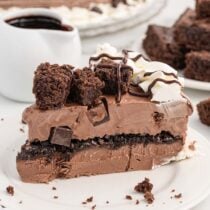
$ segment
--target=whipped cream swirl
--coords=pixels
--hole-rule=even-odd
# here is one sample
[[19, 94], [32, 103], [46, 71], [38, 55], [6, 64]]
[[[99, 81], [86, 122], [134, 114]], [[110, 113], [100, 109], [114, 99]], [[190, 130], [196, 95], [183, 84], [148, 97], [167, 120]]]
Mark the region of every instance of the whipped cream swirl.
[[110, 59], [118, 63], [122, 62], [126, 65], [130, 66], [133, 70], [134, 74], [133, 73], [132, 84], [139, 87], [139, 91], [143, 91], [144, 95], [151, 96], [151, 101], [156, 102], [165, 102], [181, 100], [186, 100], [182, 93], [182, 88], [184, 83], [184, 79], [178, 77], [177, 71], [168, 65], [164, 63], [155, 61], [149, 61], [145, 59], [142, 55], [136, 52], [124, 50], [120, 52], [115, 48], [108, 44], [105, 44], [98, 46], [95, 56], [94, 54], [90, 59], [90, 67], [93, 69], [103, 59]]

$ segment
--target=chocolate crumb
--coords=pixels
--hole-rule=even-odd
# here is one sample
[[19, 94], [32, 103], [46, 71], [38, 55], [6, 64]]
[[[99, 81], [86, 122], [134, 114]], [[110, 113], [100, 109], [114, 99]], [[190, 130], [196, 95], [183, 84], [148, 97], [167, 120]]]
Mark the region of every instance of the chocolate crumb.
[[19, 200], [19, 204], [22, 204], [23, 203], [22, 199], [20, 202]]
[[134, 204], [139, 205], [140, 201], [139, 203], [139, 200], [136, 200], [136, 203]]
[[183, 201], [179, 201], [179, 203], [183, 203]]
[[124, 197], [128, 200], [132, 200], [132, 196], [128, 195], [127, 195]]
[[0, 204], [1, 208], [6, 208], [6, 206], [2, 205], [1, 206]]
[[137, 184], [134, 189], [136, 192], [145, 193], [149, 191], [150, 192], [151, 192], [153, 188], [153, 184], [151, 184], [149, 179], [148, 178], [144, 178], [146, 179], [142, 182]]
[[24, 129], [22, 128], [18, 129], [23, 133], [25, 133]]
[[91, 210], [95, 210], [96, 206], [97, 205], [95, 205], [91, 207]]
[[52, 190], [57, 190], [56, 187], [55, 188], [53, 185]]
[[176, 199], [180, 199], [182, 196], [182, 194], [180, 193], [174, 196]]
[[196, 150], [195, 145], [196, 141], [193, 141], [188, 147], [191, 151], [195, 151]]
[[89, 203], [93, 201], [93, 196], [91, 196], [91, 197], [86, 199], [86, 202]]
[[83, 201], [82, 203], [83, 205], [87, 204], [87, 202]]
[[109, 204], [109, 201], [106, 201], [106, 204]]
[[172, 189], [171, 191], [172, 193], [175, 192], [175, 189]]
[[170, 199], [173, 199], [173, 196], [170, 196]]
[[14, 187], [10, 186], [9, 185], [6, 189], [7, 193], [12, 196], [14, 195]]
[[95, 6], [91, 8], [90, 11], [95, 12], [99, 14], [103, 14], [103, 12], [99, 7]]
[[57, 199], [58, 199], [58, 196], [55, 196], [52, 198]]
[[4, 118], [1, 118], [1, 121], [4, 121]]
[[146, 193], [145, 191], [144, 197], [146, 200], [148, 204], [152, 204], [154, 200], [154, 196], [151, 192], [147, 191]]

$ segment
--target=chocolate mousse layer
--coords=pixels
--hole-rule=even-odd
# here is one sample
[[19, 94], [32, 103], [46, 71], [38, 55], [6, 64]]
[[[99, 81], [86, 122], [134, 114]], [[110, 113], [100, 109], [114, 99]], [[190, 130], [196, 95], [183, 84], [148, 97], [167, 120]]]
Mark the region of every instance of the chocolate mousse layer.
[[145, 170], [152, 169], [155, 165], [159, 165], [178, 153], [182, 149], [183, 145], [182, 138], [178, 136], [174, 137], [169, 132], [162, 132], [154, 136], [146, 134], [144, 135], [133, 135], [135, 134], [126, 135], [106, 136], [103, 138], [96, 138], [83, 142], [76, 140], [71, 140], [71, 147], [60, 146], [51, 143], [50, 140], [42, 142], [39, 141], [31, 143], [27, 141], [25, 145], [23, 145], [21, 151], [17, 157], [17, 169], [21, 177], [24, 182], [48, 182], [56, 178], [69, 178], [81, 176], [85, 176], [118, 172], [137, 170]]
[[[84, 106], [77, 105], [72, 104], [56, 110], [46, 110], [44, 111], [39, 109], [34, 105], [26, 109], [23, 115], [23, 121], [28, 124], [29, 130], [29, 141], [33, 142], [34, 140], [45, 141], [49, 139], [52, 128], [63, 126], [69, 127], [72, 131], [72, 139], [85, 140], [97, 137], [103, 138], [105, 135], [130, 134], [145, 134], [156, 135], [162, 131], [170, 132], [174, 136], [179, 136], [185, 139], [186, 134], [188, 117], [192, 112], [191, 107], [184, 101], [176, 101], [158, 104], [152, 103], [148, 98], [133, 96], [129, 94], [125, 94], [122, 99], [120, 105], [116, 103], [114, 96], [105, 96], [108, 106], [108, 107], [103, 105], [91, 108]], [[104, 120], [107, 116], [109, 119]]]

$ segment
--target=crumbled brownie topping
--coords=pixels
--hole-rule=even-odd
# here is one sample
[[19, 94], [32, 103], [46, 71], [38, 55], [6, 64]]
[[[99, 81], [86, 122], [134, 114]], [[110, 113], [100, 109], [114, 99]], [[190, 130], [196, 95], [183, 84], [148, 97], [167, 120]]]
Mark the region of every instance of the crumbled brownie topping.
[[101, 91], [104, 86], [104, 82], [102, 82], [99, 78], [95, 76], [95, 74], [92, 70], [88, 68], [85, 68], [82, 70], [79, 69], [74, 72], [70, 95], [68, 99], [73, 102], [79, 103], [81, 105], [89, 106], [93, 105], [95, 100], [100, 96], [102, 95], [102, 92]]
[[128, 200], [132, 200], [132, 196], [128, 195], [127, 195], [124, 197]]
[[132, 70], [130, 67], [123, 64], [119, 67], [119, 64], [111, 60], [107, 59], [103, 59], [95, 68], [95, 70], [96, 76], [100, 78], [100, 80], [104, 81], [105, 83], [105, 85], [102, 91], [103, 91], [104, 94], [117, 95], [119, 90], [118, 85], [119, 79], [117, 74], [118, 70], [118, 68], [120, 68], [121, 75], [120, 80], [120, 92], [123, 94], [127, 92], [128, 90], [128, 86], [129, 86], [132, 74]]
[[154, 199], [154, 196], [151, 192], [147, 191], [146, 193], [145, 191], [144, 197], [146, 200], [148, 204], [149, 204], [153, 203]]
[[151, 192], [153, 188], [153, 184], [151, 184], [149, 179], [148, 178], [144, 178], [146, 179], [142, 182], [137, 184], [134, 189], [136, 189], [134, 190], [141, 193], [145, 193], [149, 191], [150, 192]]
[[53, 109], [62, 107], [65, 103], [70, 91], [70, 87], [72, 78], [72, 71], [73, 67], [68, 65], [64, 65], [60, 66], [56, 64], [52, 65], [48, 63], [44, 63], [40, 65], [39, 65], [35, 73], [34, 82], [33, 93], [35, 94], [36, 98], [36, 103], [39, 108], [45, 110], [49, 109]]
[[56, 187], [55, 188], [53, 185], [52, 190], [57, 190]]
[[180, 193], [173, 196], [177, 199], [180, 199], [182, 196], [182, 194]]
[[14, 187], [10, 186], [9, 185], [6, 189], [7, 193], [11, 195], [12, 197], [14, 194]]

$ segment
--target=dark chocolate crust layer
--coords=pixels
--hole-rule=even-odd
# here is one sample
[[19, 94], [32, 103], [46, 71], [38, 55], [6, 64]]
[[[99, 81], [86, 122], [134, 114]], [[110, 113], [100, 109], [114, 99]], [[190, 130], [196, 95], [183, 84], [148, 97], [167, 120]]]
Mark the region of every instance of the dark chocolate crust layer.
[[74, 154], [79, 151], [94, 147], [98, 148], [102, 147], [110, 149], [117, 149], [121, 147], [126, 145], [130, 145], [141, 144], [146, 145], [151, 143], [156, 144], [171, 144], [178, 141], [183, 142], [183, 140], [181, 137], [172, 135], [168, 132], [162, 131], [162, 132], [154, 136], [147, 134], [133, 134], [109, 136], [105, 136], [102, 138], [98, 138], [98, 137], [84, 141], [73, 139], [71, 140], [70, 147], [63, 146], [51, 143], [50, 140], [39, 142], [41, 141], [35, 141], [31, 143], [27, 142], [22, 146], [21, 151], [17, 156], [17, 160], [23, 160], [34, 159], [38, 157], [47, 157], [50, 159], [54, 153], [60, 153], [67, 158], [69, 158]]

